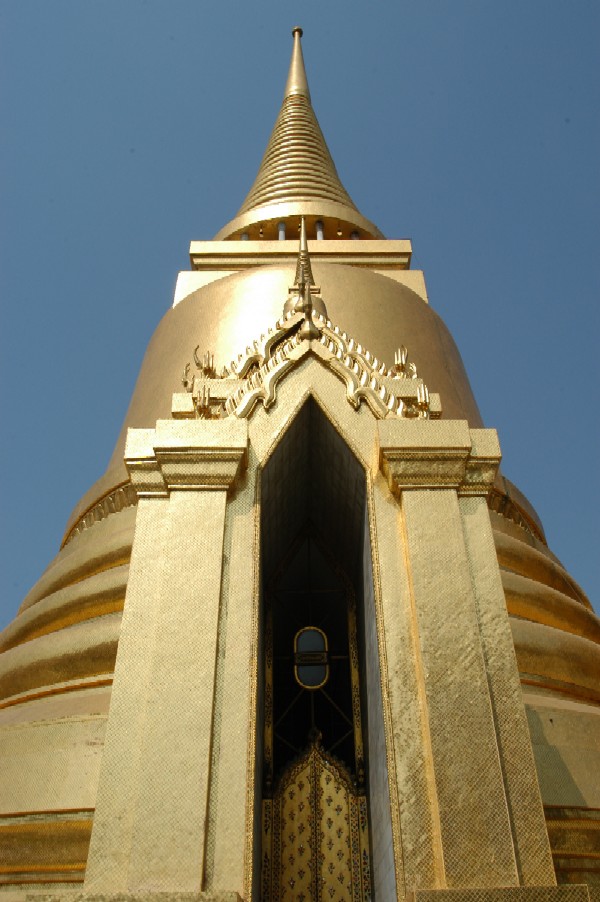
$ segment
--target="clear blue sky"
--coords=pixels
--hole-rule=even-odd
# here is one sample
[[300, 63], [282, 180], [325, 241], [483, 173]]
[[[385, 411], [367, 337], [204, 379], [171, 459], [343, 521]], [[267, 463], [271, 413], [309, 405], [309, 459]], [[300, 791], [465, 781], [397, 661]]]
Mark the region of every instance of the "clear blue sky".
[[105, 469], [124, 416], [147, 342], [171, 301], [177, 270], [188, 268], [188, 241], [210, 237], [235, 214], [252, 181], [280, 105], [290, 55], [292, 26], [300, 23], [314, 106], [342, 180], [358, 206], [387, 236], [413, 239], [414, 264], [425, 271], [431, 301], [456, 338], [487, 425], [498, 428], [506, 473], [527, 495], [543, 519], [551, 547], [597, 604], [600, 595], [598, 390], [600, 185], [600, 3], [541, 0], [442, 0], [413, 3], [286, 2], [232, 3], [143, 0], [75, 2], [0, 2], [0, 147], [1, 431], [2, 513], [0, 626], [12, 618], [23, 597], [56, 553], [70, 509]]

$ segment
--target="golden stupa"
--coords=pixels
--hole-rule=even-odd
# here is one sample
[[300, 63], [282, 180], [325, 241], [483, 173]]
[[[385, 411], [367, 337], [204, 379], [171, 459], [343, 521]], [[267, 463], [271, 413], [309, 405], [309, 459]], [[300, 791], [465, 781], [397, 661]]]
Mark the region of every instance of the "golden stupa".
[[341, 183], [311, 104], [298, 27], [294, 29], [292, 60], [282, 106], [255, 181], [237, 216], [211, 240], [191, 242], [191, 271], [179, 274], [174, 301], [151, 340], [109, 468], [73, 511], [59, 552], [0, 638], [0, 899], [171, 900], [405, 900], [425, 902], [581, 902], [600, 895], [600, 625], [586, 596], [548, 548], [540, 520], [522, 493], [499, 471], [500, 449], [495, 430], [484, 427], [457, 348], [428, 301], [423, 274], [411, 269], [411, 242], [387, 239], [359, 212]]

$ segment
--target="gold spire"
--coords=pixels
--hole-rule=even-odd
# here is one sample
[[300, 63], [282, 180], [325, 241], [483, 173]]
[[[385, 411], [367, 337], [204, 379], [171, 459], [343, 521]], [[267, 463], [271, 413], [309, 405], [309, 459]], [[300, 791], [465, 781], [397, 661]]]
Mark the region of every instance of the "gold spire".
[[295, 309], [303, 313], [304, 319], [298, 334], [301, 339], [311, 340], [319, 337], [320, 331], [312, 319], [313, 311], [313, 303], [312, 294], [320, 291], [314, 284], [306, 234], [305, 218], [302, 217], [299, 249], [296, 273], [295, 286], [298, 290], [298, 299]]
[[215, 238], [277, 238], [278, 224], [282, 222], [287, 226], [287, 237], [291, 238], [301, 215], [306, 215], [308, 227], [315, 230], [317, 221], [325, 238], [382, 237], [378, 229], [360, 214], [341, 182], [312, 107], [301, 46], [302, 29], [297, 26], [293, 29], [293, 51], [281, 109], [270, 138], [256, 178], [235, 219], [222, 229]]
[[301, 227], [298, 260], [296, 270], [295, 285], [299, 285], [302, 271], [304, 280], [311, 286], [315, 285], [308, 249], [305, 218], [301, 217]]
[[292, 31], [294, 42], [290, 68], [284, 94], [284, 98], [294, 94], [303, 94], [310, 102], [310, 94], [306, 74], [301, 44], [301, 39], [303, 32], [302, 27], [296, 26]]
[[[310, 319], [314, 310], [327, 320], [327, 311], [320, 293], [320, 289], [315, 283], [309, 254], [305, 218], [301, 217], [300, 237], [294, 285], [288, 289], [289, 296], [284, 306], [284, 315], [290, 312], [301, 312]], [[309, 332], [314, 326], [314, 322], [312, 328], [309, 323]], [[302, 336], [307, 338], [307, 333]]]
[[316, 197], [339, 202], [356, 209], [340, 180], [311, 104], [300, 39], [303, 30], [297, 27], [293, 30], [294, 42], [292, 56], [282, 107], [270, 139], [254, 184], [240, 209], [240, 213], [283, 199], [307, 199]]

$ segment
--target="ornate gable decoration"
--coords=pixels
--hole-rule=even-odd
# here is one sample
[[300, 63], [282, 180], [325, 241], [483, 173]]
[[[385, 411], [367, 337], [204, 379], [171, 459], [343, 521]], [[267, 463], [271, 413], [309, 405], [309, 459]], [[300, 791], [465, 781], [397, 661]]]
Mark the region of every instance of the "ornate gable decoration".
[[[326, 310], [313, 279], [308, 252], [304, 223], [302, 219], [299, 255], [295, 279], [282, 319], [217, 376], [213, 356], [210, 352], [199, 358], [197, 347], [193, 354], [198, 374], [190, 378], [190, 363], [186, 367], [181, 379], [187, 395], [173, 395], [173, 417], [223, 418], [229, 416], [248, 417], [259, 402], [268, 410], [276, 401], [278, 383], [309, 354], [315, 357], [345, 384], [347, 400], [356, 410], [364, 400], [376, 417], [440, 418], [441, 410], [439, 395], [429, 394], [426, 384], [418, 377], [414, 363], [409, 362], [406, 348], [402, 347], [396, 352], [394, 365], [390, 369], [327, 318]], [[315, 299], [318, 304], [319, 313], [315, 309]]]
[[[278, 383], [309, 354], [315, 356], [345, 384], [347, 401], [357, 410], [363, 399], [378, 419], [387, 417], [440, 418], [441, 408], [438, 395], [430, 394], [424, 382], [417, 377], [415, 364], [408, 362], [406, 348], [402, 347], [397, 351], [394, 366], [390, 369], [330, 321], [319, 315], [312, 321], [319, 333], [317, 339], [302, 338], [302, 327], [306, 322], [304, 315], [292, 311], [280, 319], [274, 328], [259, 339], [216, 377], [214, 369], [201, 363], [198, 374], [190, 378], [188, 364], [182, 380], [188, 397], [175, 396], [173, 414], [180, 417], [220, 418], [227, 416], [248, 417], [259, 402], [268, 410], [276, 401]], [[212, 360], [209, 353], [204, 359]], [[196, 348], [195, 357], [199, 361]]]

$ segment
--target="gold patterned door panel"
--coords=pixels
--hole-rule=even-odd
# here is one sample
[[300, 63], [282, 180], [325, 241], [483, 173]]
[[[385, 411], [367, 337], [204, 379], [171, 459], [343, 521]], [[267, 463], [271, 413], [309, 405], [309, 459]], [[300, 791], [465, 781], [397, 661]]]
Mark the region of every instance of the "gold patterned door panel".
[[366, 796], [358, 794], [345, 767], [328, 754], [315, 741], [301, 758], [285, 770], [272, 799], [263, 799], [262, 902], [314, 902], [325, 900], [333, 902], [362, 902], [371, 898], [370, 863]]

